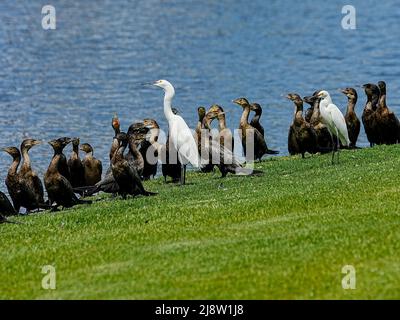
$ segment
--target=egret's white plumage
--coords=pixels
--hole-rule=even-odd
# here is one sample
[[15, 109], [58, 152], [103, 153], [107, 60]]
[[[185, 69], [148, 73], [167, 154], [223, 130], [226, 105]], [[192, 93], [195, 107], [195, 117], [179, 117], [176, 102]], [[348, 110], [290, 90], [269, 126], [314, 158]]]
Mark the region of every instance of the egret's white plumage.
[[349, 146], [350, 144], [347, 127], [344, 116], [337, 106], [333, 103], [329, 93], [326, 91], [321, 91], [317, 93], [317, 97], [321, 98], [320, 105], [320, 114], [322, 121], [327, 127], [331, 135], [335, 135], [339, 139], [343, 146]]
[[173, 113], [172, 108], [172, 100], [175, 95], [175, 90], [171, 83], [166, 80], [158, 80], [153, 84], [163, 89], [165, 93], [164, 98], [164, 113], [169, 125], [169, 133], [170, 141], [174, 147], [178, 152], [178, 157], [181, 164], [185, 166], [189, 163], [196, 168], [200, 167], [200, 159], [196, 142], [190, 129], [182, 117]]

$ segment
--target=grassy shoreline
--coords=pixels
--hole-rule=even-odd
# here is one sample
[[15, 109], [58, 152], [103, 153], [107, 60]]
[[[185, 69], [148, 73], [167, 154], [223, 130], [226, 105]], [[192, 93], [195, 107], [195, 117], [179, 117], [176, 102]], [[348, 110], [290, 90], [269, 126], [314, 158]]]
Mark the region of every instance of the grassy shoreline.
[[[147, 190], [158, 192], [157, 196], [123, 200], [107, 199], [60, 213], [47, 213], [15, 218], [24, 225], [0, 225], [2, 248], [0, 255], [0, 298], [5, 299], [241, 299], [345, 299], [400, 298], [400, 146], [380, 146], [376, 148], [341, 152], [341, 164], [330, 166], [330, 155], [313, 156], [306, 159], [282, 157], [270, 159], [256, 165], [256, 169], [265, 170], [262, 177], [233, 177], [219, 179], [219, 173], [214, 175], [191, 172], [188, 176], [189, 185], [182, 187], [163, 183], [162, 178], [145, 183]], [[57, 272], [57, 290], [45, 290], [41, 288], [42, 275], [41, 268], [45, 265], [54, 265]], [[341, 286], [343, 265], [354, 265], [357, 273], [357, 290], [343, 290]]]

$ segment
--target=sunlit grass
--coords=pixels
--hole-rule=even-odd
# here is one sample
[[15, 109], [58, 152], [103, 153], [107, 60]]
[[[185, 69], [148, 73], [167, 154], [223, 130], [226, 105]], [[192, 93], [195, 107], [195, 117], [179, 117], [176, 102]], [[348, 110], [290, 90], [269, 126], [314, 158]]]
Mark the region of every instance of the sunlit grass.
[[[340, 165], [330, 166], [330, 155], [301, 158], [275, 158], [255, 165], [266, 173], [261, 177], [231, 177], [219, 180], [219, 175], [192, 173], [188, 176], [189, 185], [182, 187], [164, 183], [159, 179], [145, 183], [148, 190], [159, 192], [156, 197], [142, 197], [126, 200], [106, 198], [91, 205], [56, 213], [47, 213], [15, 218], [23, 225], [0, 225], [1, 250], [0, 255], [0, 298], [65, 299], [117, 298], [140, 299], [206, 299], [210, 298], [237, 299], [313, 299], [400, 298], [400, 146], [391, 146], [342, 152]], [[41, 288], [42, 275], [41, 268], [45, 265], [55, 265], [57, 273], [57, 290], [45, 290]], [[343, 265], [352, 265], [356, 268], [357, 290], [342, 290]]]

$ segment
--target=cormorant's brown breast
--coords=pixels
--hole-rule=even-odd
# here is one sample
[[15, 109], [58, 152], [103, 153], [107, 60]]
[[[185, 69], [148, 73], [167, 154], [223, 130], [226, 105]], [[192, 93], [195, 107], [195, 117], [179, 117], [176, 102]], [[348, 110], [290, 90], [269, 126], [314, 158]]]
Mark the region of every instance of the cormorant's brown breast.
[[[247, 160], [253, 160], [257, 159], [261, 161], [261, 158], [266, 154], [276, 154], [280, 152], [274, 151], [269, 149], [263, 137], [259, 131], [249, 124], [248, 120], [251, 107], [247, 99], [243, 98], [239, 98], [233, 101], [244, 109], [242, 115], [240, 122], [239, 128], [241, 131], [241, 135], [242, 145], [245, 156]], [[248, 146], [254, 150], [254, 156], [248, 154]]]
[[136, 170], [130, 162], [124, 157], [124, 152], [128, 144], [128, 140], [129, 138], [127, 134], [121, 133], [116, 136], [119, 142], [119, 148], [115, 153], [112, 159], [112, 171], [114, 178], [117, 183], [119, 187], [119, 192], [124, 198], [128, 195], [152, 195], [152, 193], [145, 191], [143, 186], [139, 175]]
[[19, 175], [17, 171], [21, 161], [21, 155], [19, 149], [15, 147], [8, 147], [1, 150], [6, 152], [13, 158], [13, 162], [9, 168], [5, 183], [7, 187], [8, 191], [13, 203], [13, 205], [17, 213], [19, 212], [22, 205], [23, 198], [24, 194], [23, 193], [22, 186]]
[[262, 109], [259, 103], [252, 103], [251, 106], [251, 111], [254, 111], [255, 113], [255, 114], [251, 120], [250, 123], [250, 125], [257, 129], [262, 135], [264, 138], [264, 129], [260, 122], [260, 120], [262, 113]]
[[85, 144], [82, 144], [80, 149], [86, 153], [85, 157], [82, 162], [84, 169], [85, 185], [88, 186], [93, 186], [98, 182], [101, 180], [102, 172], [102, 165], [101, 161], [95, 158], [93, 154], [93, 149], [91, 145], [87, 143], [83, 143]]
[[43, 185], [41, 181], [36, 172], [32, 170], [30, 157], [29, 156], [29, 150], [33, 147], [41, 143], [40, 141], [33, 139], [26, 139], [22, 142], [20, 147], [23, 159], [23, 163], [19, 172], [21, 182], [24, 186], [26, 192], [23, 206], [27, 208], [28, 211], [41, 208], [46, 208], [44, 197], [44, 192]]
[[304, 159], [305, 153], [307, 152], [312, 154], [317, 152], [317, 137], [315, 132], [313, 128], [309, 123], [304, 120], [303, 115], [303, 101], [299, 95], [291, 93], [287, 95], [287, 98], [292, 101], [295, 105], [295, 109], [294, 118], [289, 130], [288, 143], [288, 150], [291, 155], [301, 154]]
[[356, 114], [355, 109], [358, 97], [357, 92], [354, 88], [346, 88], [340, 91], [347, 96], [348, 100], [347, 111], [346, 109], [345, 119], [348, 132], [350, 141], [349, 148], [356, 148], [356, 145], [360, 131], [361, 123]]
[[59, 172], [59, 162], [62, 157], [60, 151], [69, 143], [68, 139], [58, 139], [48, 142], [53, 147], [54, 151], [54, 155], [45, 174], [44, 179], [45, 187], [51, 204], [55, 202], [57, 206], [62, 206], [67, 208], [79, 204], [86, 203], [90, 203], [90, 201], [79, 200], [76, 196], [74, 192], [71, 184], [68, 179]]
[[376, 112], [378, 101], [379, 103], [380, 92], [379, 88], [374, 84], [366, 84], [362, 86], [364, 87], [365, 93], [367, 97], [367, 101], [362, 114], [362, 120], [367, 138], [370, 143], [371, 148], [375, 144], [380, 144], [381, 142], [379, 135], [378, 125], [376, 117]]
[[70, 180], [72, 187], [76, 188], [77, 187], [81, 187], [85, 186], [85, 181], [84, 168], [81, 160], [79, 154], [79, 146], [80, 142], [79, 138], [74, 138], [72, 141], [73, 149], [69, 159], [68, 160], [68, 164], [70, 175]]
[[379, 81], [378, 85], [381, 94], [376, 112], [376, 117], [378, 128], [379, 137], [380, 143], [387, 144], [395, 144], [400, 143], [400, 124], [399, 120], [395, 114], [388, 107], [386, 103], [386, 83], [383, 81]]

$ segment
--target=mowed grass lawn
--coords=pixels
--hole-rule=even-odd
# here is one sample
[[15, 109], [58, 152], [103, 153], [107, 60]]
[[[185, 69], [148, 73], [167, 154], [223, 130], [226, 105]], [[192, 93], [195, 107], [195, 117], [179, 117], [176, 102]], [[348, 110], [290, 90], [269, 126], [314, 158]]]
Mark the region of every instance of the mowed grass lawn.
[[[7, 299], [267, 299], [400, 299], [400, 146], [381, 147], [341, 152], [341, 164], [330, 166], [330, 155], [314, 156], [303, 160], [299, 158], [274, 158], [255, 165], [266, 172], [262, 177], [232, 177], [219, 180], [219, 175], [192, 173], [188, 176], [189, 185], [181, 187], [165, 183], [160, 179], [145, 183], [147, 189], [160, 193], [154, 197], [140, 197], [124, 201], [107, 198], [92, 205], [56, 213], [42, 213], [14, 219], [25, 223], [21, 225], [0, 225], [0, 298]], [[42, 278], [41, 267], [52, 264], [56, 269], [57, 290], [44, 290], [41, 286]], [[356, 268], [356, 290], [342, 289], [342, 268], [346, 264]]]

